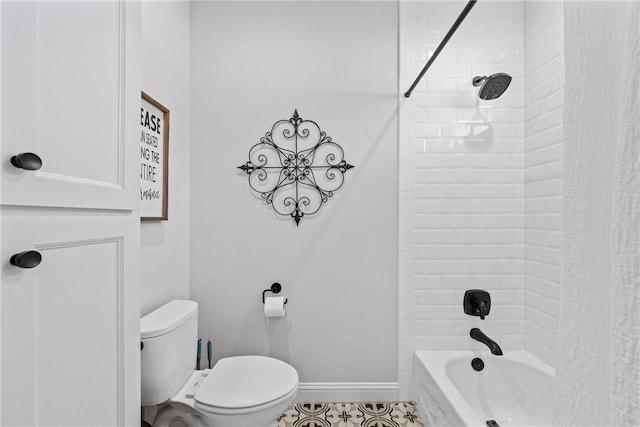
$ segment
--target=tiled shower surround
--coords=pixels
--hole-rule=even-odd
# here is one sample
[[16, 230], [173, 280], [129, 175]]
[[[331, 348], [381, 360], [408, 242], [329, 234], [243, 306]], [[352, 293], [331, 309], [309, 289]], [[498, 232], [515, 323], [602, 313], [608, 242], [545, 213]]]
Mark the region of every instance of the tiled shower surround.
[[563, 154], [564, 57], [563, 10], [561, 1], [538, 2], [526, 1], [525, 6], [525, 150], [525, 316], [525, 348], [551, 366], [555, 364], [558, 311], [562, 270], [562, 256]]
[[[409, 99], [400, 98], [399, 296], [399, 374], [402, 399], [407, 396], [414, 349], [435, 350], [483, 349], [483, 345], [468, 338], [470, 327], [479, 327], [506, 351], [525, 348], [549, 364], [553, 364], [558, 281], [561, 241], [558, 225], [558, 202], [561, 198], [561, 115], [563, 64], [557, 42], [550, 53], [542, 48], [559, 37], [562, 46], [561, 19], [547, 23], [547, 10], [560, 5], [555, 2], [486, 2], [478, 2]], [[405, 92], [467, 2], [462, 1], [400, 2], [400, 92]], [[514, 79], [503, 97], [490, 101], [479, 100], [472, 78], [501, 72], [509, 73]], [[478, 288], [491, 292], [492, 311], [485, 321], [463, 314], [462, 301], [465, 290]], [[537, 30], [545, 28], [543, 40], [524, 29], [526, 24]], [[544, 84], [550, 77], [555, 83], [551, 87]]]

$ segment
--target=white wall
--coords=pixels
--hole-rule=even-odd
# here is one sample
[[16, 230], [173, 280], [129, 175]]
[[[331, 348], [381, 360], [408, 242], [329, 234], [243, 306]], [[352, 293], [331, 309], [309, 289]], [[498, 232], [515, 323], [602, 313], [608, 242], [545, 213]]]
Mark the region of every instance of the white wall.
[[[411, 377], [412, 354], [414, 349], [452, 350], [487, 348], [469, 338], [470, 327], [479, 327], [507, 350], [524, 346], [524, 46], [522, 2], [478, 2], [409, 99], [402, 98], [400, 117], [400, 154], [399, 309], [400, 327], [399, 368], [402, 398]], [[450, 2], [401, 2], [400, 35], [401, 92], [406, 91], [467, 2]], [[477, 75], [489, 75], [504, 71], [514, 77], [511, 85], [501, 98], [491, 101], [480, 101], [471, 80]], [[465, 289], [483, 288], [492, 294], [491, 314], [484, 321], [464, 314], [462, 302]]]
[[[287, 361], [297, 368], [302, 382], [395, 382], [397, 378], [397, 263], [397, 5], [392, 2], [200, 2], [192, 4], [192, 40], [191, 249], [191, 297], [199, 303], [200, 337], [213, 340], [215, 358], [241, 354], [267, 354]], [[313, 120], [344, 149], [347, 161], [356, 167], [346, 173], [346, 183], [315, 217], [304, 217], [298, 228], [290, 218], [279, 218], [249, 188], [246, 175], [236, 167], [247, 162], [248, 151], [278, 120], [290, 118], [296, 108], [302, 118]], [[288, 298], [287, 318], [264, 320], [260, 293], [276, 281], [283, 285], [283, 295]]]
[[525, 241], [525, 291], [525, 349], [551, 366], [555, 366], [560, 291], [562, 273], [563, 157], [564, 55], [564, 26], [563, 3], [559, 1], [526, 1], [525, 6], [525, 94], [526, 98], [525, 119], [525, 224], [526, 228]]
[[189, 76], [190, 64], [189, 51], [190, 3], [186, 1], [142, 1], [142, 90], [161, 103], [170, 110], [168, 221], [141, 222], [141, 315], [145, 314], [171, 299], [189, 297], [189, 201], [190, 185], [189, 181], [190, 131]]

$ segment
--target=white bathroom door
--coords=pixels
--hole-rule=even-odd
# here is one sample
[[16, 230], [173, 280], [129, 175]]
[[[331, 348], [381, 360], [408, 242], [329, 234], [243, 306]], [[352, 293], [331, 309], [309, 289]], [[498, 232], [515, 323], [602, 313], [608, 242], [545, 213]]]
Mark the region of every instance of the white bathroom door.
[[[29, 212], [6, 210], [2, 214], [1, 283], [1, 411], [0, 426], [113, 426], [136, 425], [140, 421], [139, 372], [139, 299], [137, 287], [126, 285], [137, 283], [139, 248], [139, 219], [133, 215], [95, 216], [30, 216]], [[20, 268], [9, 263], [11, 256], [25, 251], [36, 251], [42, 255], [40, 264], [32, 268]]]
[[[139, 197], [138, 157], [137, 144], [140, 101], [140, 5], [137, 1], [1, 1], [1, 103], [2, 149], [0, 202], [4, 205], [80, 207], [130, 210], [137, 209]], [[23, 170], [10, 164], [11, 157], [21, 153], [33, 153], [40, 157], [43, 166], [37, 170]]]
[[[140, 1], [0, 1], [0, 310], [0, 426], [114, 426], [137, 425], [140, 419], [139, 330], [139, 274], [138, 153], [140, 93]], [[41, 169], [26, 170], [15, 167], [9, 159], [20, 153], [34, 153], [42, 159]], [[35, 268], [21, 268], [10, 263], [12, 255], [35, 250], [43, 257]]]

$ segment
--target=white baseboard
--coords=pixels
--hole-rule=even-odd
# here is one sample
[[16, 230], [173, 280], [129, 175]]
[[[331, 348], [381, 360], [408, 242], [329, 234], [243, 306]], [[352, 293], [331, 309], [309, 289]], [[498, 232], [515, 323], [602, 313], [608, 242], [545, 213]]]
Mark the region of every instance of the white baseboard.
[[399, 386], [397, 382], [364, 382], [342, 383], [325, 382], [319, 383], [308, 383], [299, 383], [298, 393], [296, 398], [296, 402], [361, 402], [384, 401], [398, 401], [399, 395]]

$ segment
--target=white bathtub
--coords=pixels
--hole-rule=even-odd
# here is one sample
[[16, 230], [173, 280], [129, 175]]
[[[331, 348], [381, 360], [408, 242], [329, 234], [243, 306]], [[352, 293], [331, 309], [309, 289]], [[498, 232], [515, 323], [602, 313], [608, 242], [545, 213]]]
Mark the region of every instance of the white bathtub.
[[[487, 421], [494, 420], [502, 427], [511, 426], [551, 426], [552, 420], [554, 370], [525, 351], [505, 351], [505, 356], [496, 356], [487, 351], [416, 351], [415, 355], [412, 385], [413, 394], [417, 396], [418, 407], [427, 424], [433, 426], [487, 426]], [[475, 371], [471, 366], [471, 360], [479, 356], [486, 365], [482, 371]]]

